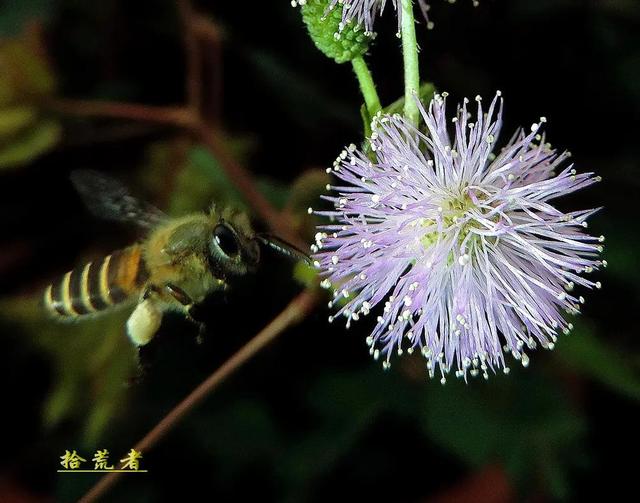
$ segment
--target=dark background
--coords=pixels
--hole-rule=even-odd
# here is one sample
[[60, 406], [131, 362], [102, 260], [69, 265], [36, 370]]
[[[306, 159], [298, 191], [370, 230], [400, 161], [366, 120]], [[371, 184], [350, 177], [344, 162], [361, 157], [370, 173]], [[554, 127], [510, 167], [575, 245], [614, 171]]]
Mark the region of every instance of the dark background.
[[[586, 294], [587, 303], [572, 335], [560, 338], [553, 352], [535, 351], [529, 368], [469, 383], [429, 381], [421, 359], [401, 358], [385, 373], [366, 353], [367, 321], [348, 330], [326, 323], [327, 311], [322, 307], [252, 360], [194, 411], [141, 461], [148, 474], [126, 475], [105, 501], [169, 501], [197, 495], [206, 500], [316, 501], [356, 499], [372, 501], [516, 501], [579, 500], [599, 496], [612, 500], [635, 490], [640, 358], [636, 318], [639, 296], [637, 210], [639, 183], [638, 113], [640, 106], [640, 3], [632, 0], [483, 0], [478, 8], [463, 0], [453, 4], [432, 0], [433, 32], [419, 25], [422, 78], [451, 93], [451, 103], [480, 94], [489, 99], [499, 88], [505, 97], [504, 142], [514, 130], [546, 115], [548, 139], [558, 148], [571, 150], [577, 170], [601, 174], [604, 182], [559, 202], [563, 208], [605, 207], [590, 221], [590, 232], [605, 235], [608, 268], [597, 275], [604, 289]], [[89, 461], [96, 449], [108, 448], [114, 461], [121, 456], [194, 387], [279, 312], [301, 288], [286, 261], [267, 253], [260, 271], [222, 298], [211, 299], [202, 309], [209, 331], [202, 346], [195, 344], [195, 328], [177, 317], [169, 317], [149, 352], [152, 365], [142, 384], [126, 385], [136, 361], [122, 330], [123, 316], [62, 327], [42, 318], [33, 300], [48, 283], [77, 264], [130, 243], [136, 232], [90, 217], [67, 179], [72, 169], [95, 168], [125, 180], [133, 190], [170, 211], [206, 208], [210, 199], [242, 205], [216, 160], [192, 137], [174, 128], [126, 120], [78, 117], [56, 112], [56, 99], [114, 100], [164, 106], [184, 103], [185, 67], [182, 27], [172, 0], [117, 1], [0, 1], [0, 41], [39, 38], [55, 85], [40, 93], [23, 93], [14, 102], [36, 107], [41, 121], [54, 120], [60, 134], [41, 154], [0, 170], [0, 335], [2, 416], [5, 420], [0, 441], [0, 501], [75, 500], [96, 481], [95, 475], [57, 474], [59, 455], [77, 448]], [[299, 216], [305, 213], [293, 201], [310, 199], [318, 183], [291, 185], [301, 174], [329, 165], [343, 145], [361, 140], [360, 95], [349, 65], [336, 65], [314, 49], [297, 11], [284, 0], [267, 2], [197, 2], [197, 9], [219, 28], [221, 45], [205, 46], [205, 115], [221, 124], [229, 149], [254, 173], [268, 198]], [[389, 9], [377, 25], [380, 32], [368, 58], [384, 105], [402, 95], [402, 62], [393, 13]], [[312, 235], [312, 227], [298, 216], [299, 231]], [[24, 137], [14, 134], [3, 146]]]

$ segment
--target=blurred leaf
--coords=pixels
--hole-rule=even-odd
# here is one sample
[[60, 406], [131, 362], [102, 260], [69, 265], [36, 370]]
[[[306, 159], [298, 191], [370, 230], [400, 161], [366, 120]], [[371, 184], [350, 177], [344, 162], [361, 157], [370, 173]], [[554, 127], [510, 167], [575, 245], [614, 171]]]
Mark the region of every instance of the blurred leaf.
[[[429, 82], [425, 82], [421, 84], [418, 94], [420, 99], [425, 106], [431, 101], [436, 91], [435, 86]], [[388, 106], [383, 108], [383, 112], [390, 115], [397, 113], [402, 113], [404, 105], [404, 97], [402, 97], [397, 100]]]
[[619, 393], [626, 395], [636, 400], [640, 400], [640, 373], [634, 366], [628, 355], [614, 350], [604, 341], [594, 335], [591, 327], [581, 322], [576, 327], [571, 335], [563, 338], [557, 347], [555, 355], [578, 372], [584, 374]]
[[[540, 466], [546, 488], [556, 496], [561, 497], [567, 485], [568, 470], [582, 454], [581, 448], [585, 427], [584, 419], [573, 412], [566, 400], [552, 383], [539, 374], [523, 374], [521, 379], [513, 375], [507, 377], [495, 376], [490, 383], [472, 382], [467, 385], [459, 381], [449, 382], [444, 386], [431, 386], [423, 406], [424, 427], [429, 436], [438, 444], [472, 466], [478, 467], [498, 461], [505, 466], [512, 480], [523, 488], [535, 486], [536, 481], [531, 478], [531, 466]], [[554, 464], [553, 474], [541, 469], [546, 463]]]
[[194, 146], [189, 153], [189, 164], [202, 173], [204, 178], [203, 182], [210, 183], [217, 195], [216, 200], [225, 203], [235, 201], [241, 201], [242, 197], [235, 187], [218, 161], [208, 149], [200, 146]]
[[13, 168], [29, 162], [43, 154], [50, 149], [55, 146], [61, 137], [62, 131], [60, 124], [53, 120], [41, 120], [40, 122], [0, 145], [0, 169], [5, 168]]
[[43, 413], [45, 425], [49, 427], [55, 426], [76, 412], [76, 403], [82, 387], [79, 379], [75, 379], [72, 373], [68, 373], [60, 377], [47, 399]]
[[5, 105], [13, 103], [22, 103], [35, 102], [54, 93], [55, 87], [55, 77], [46, 60], [39, 52], [34, 41], [26, 39], [13, 39], [0, 42], [0, 105]]
[[206, 147], [199, 145], [192, 145], [190, 141], [184, 138], [178, 138], [172, 141], [155, 143], [148, 148], [146, 165], [141, 172], [142, 185], [148, 188], [156, 200], [160, 200], [159, 205], [170, 215], [179, 216], [194, 212], [205, 211], [213, 204], [220, 207], [231, 205], [240, 209], [247, 209], [242, 197], [231, 182], [218, 162]]
[[[567, 414], [559, 414], [561, 415], [544, 418], [536, 435], [535, 442], [531, 445], [524, 446], [524, 449], [534, 449], [536, 462], [534, 466], [538, 468], [549, 492], [555, 499], [566, 499], [570, 494], [570, 485], [568, 479], [567, 468], [562, 458], [565, 449], [571, 449], [573, 441], [578, 441], [586, 429], [583, 419]], [[521, 479], [527, 476], [527, 471], [531, 470], [531, 466], [517, 472]], [[527, 453], [522, 450], [521, 457], [526, 461]]]
[[343, 456], [347, 454], [376, 421], [377, 417], [385, 411], [401, 415], [415, 416], [416, 407], [419, 402], [413, 388], [409, 387], [399, 374], [386, 373], [377, 368], [370, 367], [365, 370], [348, 373], [327, 373], [320, 376], [310, 387], [307, 394], [310, 408], [316, 414], [317, 426], [309, 431], [290, 448], [277, 466], [278, 472], [292, 489], [288, 501], [300, 501], [305, 490], [316, 479], [330, 470]]
[[40, 52], [39, 41], [27, 33], [20, 38], [0, 41], [0, 169], [14, 167], [30, 162], [54, 146], [61, 137], [61, 126], [51, 119], [38, 119], [40, 102], [46, 97], [52, 94], [55, 88], [55, 79], [44, 56]]
[[640, 100], [640, 84], [637, 78], [629, 78], [630, 75], [637, 74], [638, 68], [640, 68], [640, 51], [625, 57], [621, 57], [615, 68], [617, 78], [621, 88], [624, 89], [636, 100]]
[[314, 215], [308, 213], [308, 207], [317, 207], [321, 195], [326, 192], [326, 185], [330, 182], [331, 178], [325, 169], [319, 169], [308, 169], [295, 179], [289, 192], [289, 198], [286, 204], [285, 209], [290, 220], [294, 224], [296, 232], [302, 236], [311, 239], [316, 231], [316, 225], [319, 223], [320, 219]]
[[0, 321], [18, 325], [28, 334], [35, 345], [50, 355], [55, 369], [55, 384], [44, 406], [43, 419], [45, 426], [51, 428], [67, 418], [80, 416], [85, 420], [84, 439], [87, 444], [94, 444], [116, 413], [121, 410], [126, 396], [126, 381], [134, 374], [135, 362], [135, 350], [124, 334], [124, 323], [129, 312], [120, 310], [91, 319], [72, 323], [62, 323], [50, 318], [36, 298], [14, 298], [0, 301]]
[[[279, 447], [279, 436], [273, 420], [264, 404], [258, 401], [246, 399], [241, 399], [230, 403], [226, 407], [213, 414], [194, 416], [190, 421], [191, 427], [197, 432], [201, 432], [197, 437], [202, 439], [202, 447], [220, 461], [220, 466], [230, 471], [237, 470], [261, 456], [270, 454]], [[215, 425], [215, 430], [224, 434], [211, 434], [212, 425]], [[229, 438], [233, 438], [233, 442], [229, 442]]]
[[45, 21], [50, 17], [54, 4], [53, 0], [16, 0], [0, 3], [0, 37], [15, 36], [24, 31], [25, 24], [34, 20]]
[[287, 208], [291, 213], [298, 214], [307, 214], [307, 209], [317, 203], [320, 195], [326, 192], [326, 185], [330, 182], [331, 178], [325, 169], [317, 169], [308, 169], [295, 179], [291, 187], [289, 199], [287, 203]]
[[[637, 254], [636, 250], [640, 249], [640, 240], [637, 233], [629, 233], [628, 229], [633, 228], [635, 223], [632, 218], [626, 220], [621, 217], [614, 222], [604, 215], [599, 217], [601, 227], [607, 229], [606, 234], [606, 243], [604, 257], [608, 262], [608, 266], [603, 272], [607, 275], [614, 275], [616, 279], [625, 283], [629, 283], [635, 286], [640, 282], [640, 268], [637, 267]], [[636, 177], [631, 174], [630, 181], [620, 181], [619, 183], [631, 184]], [[606, 277], [603, 281], [606, 288]]]
[[434, 387], [430, 389], [429, 398], [424, 410], [424, 424], [430, 437], [443, 447], [473, 466], [478, 467], [492, 461], [497, 453], [499, 441], [507, 433], [504, 429], [504, 420], [499, 413], [486, 406], [482, 400], [477, 400], [474, 391], [456, 381], [440, 388]]
[[295, 264], [293, 272], [293, 278], [307, 288], [311, 288], [317, 286], [318, 282], [318, 277], [317, 270], [310, 265], [302, 261], [300, 261]]
[[371, 117], [369, 114], [367, 107], [363, 104], [360, 108], [360, 113], [363, 125], [364, 137], [369, 138], [372, 132], [371, 129]]
[[35, 107], [21, 105], [16, 106], [11, 106], [0, 108], [0, 142], [4, 140], [7, 137], [15, 134], [19, 131], [34, 123], [38, 113]]
[[277, 180], [265, 177], [257, 178], [256, 184], [258, 189], [274, 207], [281, 210], [285, 205], [289, 197], [289, 188], [285, 185]]
[[217, 160], [213, 156], [209, 150], [197, 144], [189, 150], [186, 167], [177, 175], [175, 188], [169, 208], [172, 214], [183, 214], [207, 208], [213, 203], [221, 207], [229, 205], [242, 209], [247, 209], [241, 194], [230, 180]]
[[[222, 166], [213, 155], [209, 149], [203, 146], [185, 143], [184, 139], [178, 139], [171, 142], [156, 143], [149, 149], [147, 166], [143, 173], [143, 184], [154, 192], [161, 193], [166, 191], [167, 186], [171, 187], [167, 213], [177, 216], [206, 209], [213, 204], [219, 207], [230, 206], [247, 211], [248, 205], [244, 197], [227, 175]], [[256, 180], [257, 187], [274, 207], [281, 209], [290, 201], [289, 189], [286, 185], [274, 179], [263, 177]], [[231, 149], [244, 151], [250, 147], [247, 141], [239, 140], [230, 145]], [[173, 188], [167, 181], [174, 177]]]

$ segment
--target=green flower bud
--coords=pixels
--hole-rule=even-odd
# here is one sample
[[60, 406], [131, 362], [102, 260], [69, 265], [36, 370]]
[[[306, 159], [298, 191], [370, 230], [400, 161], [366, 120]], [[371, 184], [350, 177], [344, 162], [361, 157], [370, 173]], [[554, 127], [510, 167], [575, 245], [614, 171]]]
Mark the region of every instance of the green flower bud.
[[363, 27], [351, 22], [344, 24], [342, 20], [342, 5], [329, 9], [330, 0], [307, 0], [303, 2], [298, 2], [302, 7], [302, 15], [311, 37], [318, 49], [338, 63], [344, 63], [362, 56], [368, 49], [369, 43], [373, 40], [373, 35], [366, 33]]

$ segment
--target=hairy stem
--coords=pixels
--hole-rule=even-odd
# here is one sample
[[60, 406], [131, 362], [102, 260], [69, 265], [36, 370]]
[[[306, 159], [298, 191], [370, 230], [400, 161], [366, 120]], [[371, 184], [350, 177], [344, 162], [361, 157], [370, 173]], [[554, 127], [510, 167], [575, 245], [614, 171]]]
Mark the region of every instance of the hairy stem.
[[[201, 402], [226, 379], [288, 328], [303, 320], [310, 313], [317, 301], [316, 295], [310, 291], [304, 291], [291, 301], [289, 305], [261, 331], [244, 346], [224, 363], [173, 409], [150, 431], [134, 446], [135, 450], [143, 453], [147, 452], [172, 429], [196, 406]], [[122, 476], [122, 472], [114, 472], [104, 476], [80, 499], [78, 503], [89, 503], [95, 501], [106, 493]]]
[[352, 60], [353, 69], [359, 82], [360, 88], [365, 101], [365, 104], [370, 117], [372, 117], [381, 109], [381, 105], [371, 73], [366, 63], [362, 57], [357, 57]]
[[404, 66], [405, 88], [405, 92], [404, 113], [405, 117], [415, 125], [418, 124], [419, 116], [419, 112], [415, 97], [420, 85], [418, 54], [418, 48], [416, 39], [415, 24], [413, 9], [413, 0], [401, 0], [401, 34]]

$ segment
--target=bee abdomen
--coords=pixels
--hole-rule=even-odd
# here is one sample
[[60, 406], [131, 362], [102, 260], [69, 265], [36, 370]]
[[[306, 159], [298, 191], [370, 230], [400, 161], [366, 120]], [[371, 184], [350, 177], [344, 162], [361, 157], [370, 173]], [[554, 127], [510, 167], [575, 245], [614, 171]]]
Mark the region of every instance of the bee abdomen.
[[46, 289], [44, 299], [45, 304], [49, 311], [58, 316], [66, 318], [75, 318], [99, 312], [126, 301], [138, 294], [148, 278], [148, 272], [145, 266], [141, 245], [135, 245], [115, 252], [99, 261], [87, 263], [65, 274], [61, 280], [53, 283]]

